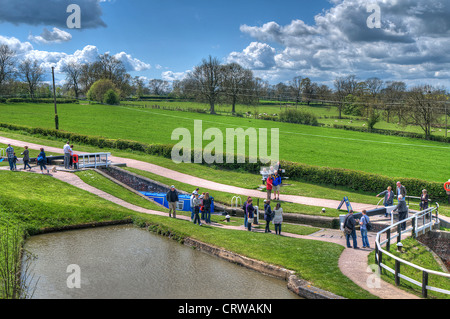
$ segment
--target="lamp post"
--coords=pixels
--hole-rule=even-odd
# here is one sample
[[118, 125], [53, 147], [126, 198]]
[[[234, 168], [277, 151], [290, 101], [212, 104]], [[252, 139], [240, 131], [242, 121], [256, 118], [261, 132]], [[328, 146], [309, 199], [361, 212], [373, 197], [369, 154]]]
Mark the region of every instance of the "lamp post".
[[53, 85], [54, 105], [55, 109], [55, 126], [56, 130], [59, 130], [59, 119], [57, 111], [56, 93], [55, 83], [54, 68], [55, 67], [52, 67], [52, 71]]

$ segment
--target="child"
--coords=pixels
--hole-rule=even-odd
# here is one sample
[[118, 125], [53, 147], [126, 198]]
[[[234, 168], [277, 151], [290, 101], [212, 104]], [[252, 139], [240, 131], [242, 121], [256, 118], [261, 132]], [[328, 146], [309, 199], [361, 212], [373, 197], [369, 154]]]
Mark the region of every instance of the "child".
[[13, 164], [14, 170], [17, 170], [17, 164], [16, 166], [18, 158], [17, 157], [15, 152], [13, 155]]

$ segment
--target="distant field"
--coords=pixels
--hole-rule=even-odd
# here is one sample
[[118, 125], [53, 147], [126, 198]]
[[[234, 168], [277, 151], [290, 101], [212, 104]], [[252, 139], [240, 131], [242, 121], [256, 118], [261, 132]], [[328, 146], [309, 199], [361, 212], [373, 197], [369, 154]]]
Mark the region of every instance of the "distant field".
[[[448, 157], [450, 146], [442, 143], [406, 138], [299, 125], [284, 123], [226, 116], [214, 116], [207, 114], [127, 107], [67, 104], [58, 106], [61, 129], [82, 134], [134, 140], [147, 143], [176, 144], [171, 139], [172, 131], [177, 128], [188, 128], [193, 135], [194, 120], [203, 120], [203, 130], [210, 128], [218, 128], [225, 134], [226, 128], [241, 128], [246, 129], [250, 127], [261, 128], [280, 128], [280, 157], [285, 160], [320, 166], [339, 167], [401, 178], [412, 177], [432, 181], [444, 182], [450, 178]], [[50, 128], [54, 128], [54, 111], [52, 105], [40, 104], [24, 104], [16, 105], [0, 104], [0, 122]]]

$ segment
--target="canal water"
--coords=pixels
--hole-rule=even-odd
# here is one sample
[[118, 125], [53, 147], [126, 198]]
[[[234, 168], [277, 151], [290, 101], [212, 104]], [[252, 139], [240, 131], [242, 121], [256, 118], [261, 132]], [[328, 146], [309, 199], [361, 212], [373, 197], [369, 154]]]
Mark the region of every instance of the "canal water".
[[[167, 238], [127, 225], [48, 234], [33, 237], [28, 240], [25, 248], [37, 257], [33, 264], [34, 281], [31, 286], [36, 286], [33, 298], [38, 299], [234, 299], [294, 299], [299, 297], [287, 289], [287, 283], [281, 280], [272, 278], [187, 247]], [[75, 285], [79, 278], [80, 288], [68, 288]], [[76, 268], [67, 268], [74, 264]]]

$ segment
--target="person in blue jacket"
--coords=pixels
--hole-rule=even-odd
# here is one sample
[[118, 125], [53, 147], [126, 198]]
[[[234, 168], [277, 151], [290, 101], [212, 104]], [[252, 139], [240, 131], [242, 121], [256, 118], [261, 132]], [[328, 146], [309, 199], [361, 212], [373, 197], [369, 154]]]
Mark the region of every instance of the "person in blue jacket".
[[274, 172], [273, 181], [273, 187], [274, 199], [276, 200], [280, 200], [279, 198], [280, 194], [280, 190], [282, 181], [281, 177], [278, 173], [277, 171]]
[[264, 208], [265, 212], [264, 215], [264, 219], [266, 222], [265, 233], [271, 233], [270, 228], [270, 223], [272, 220], [272, 211], [270, 203], [270, 200], [266, 200], [265, 203]]
[[46, 155], [43, 148], [41, 148], [40, 151], [41, 151], [38, 156], [37, 158], [37, 162], [40, 167], [42, 175], [43, 173], [43, 169], [46, 169], [47, 170], [47, 174], [49, 174], [49, 171], [46, 166], [47, 160]]

